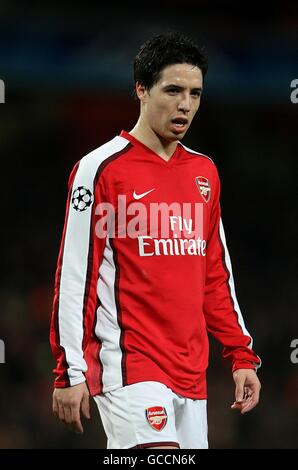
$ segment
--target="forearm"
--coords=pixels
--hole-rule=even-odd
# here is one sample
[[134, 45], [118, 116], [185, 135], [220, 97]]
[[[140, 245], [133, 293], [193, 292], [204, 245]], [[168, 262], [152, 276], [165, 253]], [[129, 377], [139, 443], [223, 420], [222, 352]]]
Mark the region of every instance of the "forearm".
[[204, 310], [207, 328], [210, 333], [224, 346], [223, 356], [232, 362], [232, 371], [242, 368], [247, 369], [251, 368], [256, 369], [261, 363], [260, 359], [252, 348], [253, 340], [245, 325], [244, 319], [237, 300], [233, 275], [231, 262], [227, 246], [223, 225], [220, 216], [220, 206], [218, 205], [214, 212], [214, 223], [208, 246], [205, 293]]

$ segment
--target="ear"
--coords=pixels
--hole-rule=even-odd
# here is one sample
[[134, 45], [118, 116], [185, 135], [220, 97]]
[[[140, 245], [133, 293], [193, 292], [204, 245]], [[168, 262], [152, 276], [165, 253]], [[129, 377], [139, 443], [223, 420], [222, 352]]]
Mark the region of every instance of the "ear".
[[144, 85], [137, 81], [135, 85], [135, 88], [136, 94], [140, 101], [146, 101], [146, 100], [148, 93]]

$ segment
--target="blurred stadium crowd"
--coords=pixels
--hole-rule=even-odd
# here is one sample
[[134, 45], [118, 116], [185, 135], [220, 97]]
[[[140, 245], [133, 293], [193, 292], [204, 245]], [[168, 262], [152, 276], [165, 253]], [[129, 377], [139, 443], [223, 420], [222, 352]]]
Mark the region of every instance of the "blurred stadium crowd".
[[54, 2], [26, 2], [26, 21], [23, 8], [13, 1], [2, 2], [0, 13], [0, 77], [5, 83], [5, 104], [0, 105], [0, 146], [3, 194], [1, 233], [0, 337], [5, 343], [6, 364], [0, 364], [0, 448], [77, 448], [106, 447], [97, 410], [92, 404], [93, 420], [87, 423], [84, 437], [71, 434], [52, 416], [51, 405], [53, 361], [48, 340], [54, 276], [64, 216], [68, 175], [78, 159], [122, 130], [130, 130], [138, 114], [138, 106], [132, 97], [132, 62], [137, 48], [147, 38], [167, 29], [179, 29], [206, 45], [210, 63], [201, 108], [184, 144], [208, 155], [216, 161], [222, 181], [222, 210], [240, 305], [249, 330], [254, 336], [254, 347], [263, 360], [263, 366], [259, 373], [263, 387], [261, 404], [249, 415], [241, 417], [229, 410], [234, 398], [234, 388], [228, 365], [221, 358], [221, 347], [212, 340], [209, 375], [209, 426], [210, 446], [220, 448], [297, 448], [298, 388], [298, 366], [290, 362], [290, 341], [298, 336], [297, 303], [297, 212], [295, 206], [297, 195], [297, 106], [290, 101], [290, 82], [298, 77], [297, 60], [298, 13], [294, 3], [286, 2], [277, 10], [257, 14], [250, 10], [244, 18], [235, 8], [211, 8], [208, 2], [185, 1], [183, 12], [179, 12], [179, 1], [154, 2], [142, 16], [132, 7], [95, 6], [88, 10], [75, 6], [63, 9]]

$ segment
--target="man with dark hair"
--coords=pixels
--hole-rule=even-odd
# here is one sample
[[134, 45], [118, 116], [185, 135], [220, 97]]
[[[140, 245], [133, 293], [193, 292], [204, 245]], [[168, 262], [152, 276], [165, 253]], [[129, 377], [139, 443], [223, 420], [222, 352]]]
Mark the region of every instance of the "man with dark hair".
[[163, 69], [169, 65], [187, 63], [194, 65], [201, 70], [202, 78], [206, 75], [208, 67], [208, 62], [203, 48], [200, 48], [188, 38], [180, 34], [174, 33], [169, 33], [157, 36], [145, 42], [141, 47], [135, 58], [134, 65], [134, 83], [139, 82], [149, 90], [159, 81]]
[[147, 41], [136, 56], [134, 67], [136, 95], [140, 102], [140, 114], [136, 125], [129, 133], [125, 131], [86, 156], [76, 164], [70, 176], [69, 191], [65, 223], [57, 267], [51, 333], [52, 350], [57, 362], [53, 412], [74, 431], [83, 432], [80, 413], [89, 418], [89, 395], [93, 396], [97, 404], [108, 440], [108, 448], [207, 448], [206, 373], [208, 362], [208, 331], [224, 345], [223, 355], [231, 361], [233, 377], [236, 385], [234, 408], [245, 414], [258, 404], [260, 385], [256, 373], [261, 361], [252, 349], [252, 340], [245, 326], [235, 294], [231, 265], [220, 215], [220, 184], [216, 166], [210, 158], [183, 146], [181, 142], [199, 108], [207, 62], [204, 52], [189, 39], [178, 33], [166, 33]]

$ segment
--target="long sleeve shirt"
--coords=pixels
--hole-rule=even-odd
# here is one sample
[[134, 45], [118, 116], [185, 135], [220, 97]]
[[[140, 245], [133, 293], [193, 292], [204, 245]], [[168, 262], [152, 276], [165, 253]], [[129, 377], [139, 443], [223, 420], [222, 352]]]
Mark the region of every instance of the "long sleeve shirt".
[[87, 155], [76, 164], [70, 176], [66, 215], [55, 281], [55, 290], [50, 338], [53, 353], [57, 362], [55, 388], [75, 385], [86, 380], [91, 394], [96, 395], [141, 381], [159, 381], [183, 396], [195, 399], [206, 399], [206, 370], [208, 366], [208, 331], [224, 346], [223, 355], [231, 361], [233, 371], [240, 368], [257, 368], [261, 361], [252, 348], [252, 339], [246, 328], [236, 297], [230, 258], [226, 244], [220, 209], [220, 183], [216, 166], [210, 158], [187, 148], [179, 142], [170, 160], [166, 161], [142, 143], [123, 130], [120, 135]]

